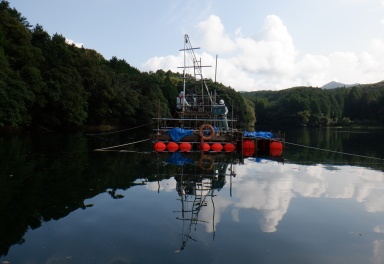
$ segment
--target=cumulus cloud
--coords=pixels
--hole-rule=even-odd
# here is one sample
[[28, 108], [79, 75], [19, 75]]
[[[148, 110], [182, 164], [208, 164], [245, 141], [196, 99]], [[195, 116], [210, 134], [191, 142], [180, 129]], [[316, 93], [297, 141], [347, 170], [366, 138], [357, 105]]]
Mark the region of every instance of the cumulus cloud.
[[[217, 81], [240, 91], [271, 90], [278, 90], [298, 86], [315, 86], [319, 87], [331, 81], [337, 81], [348, 84], [357, 83], [371, 83], [381, 81], [384, 70], [384, 39], [373, 39], [365, 51], [360, 53], [341, 51], [336, 51], [329, 54], [303, 54], [295, 47], [293, 39], [283, 22], [277, 15], [270, 15], [265, 18], [264, 25], [258, 38], [243, 35], [240, 27], [232, 35], [227, 33], [219, 16], [211, 15], [197, 25], [201, 38], [193, 39], [193, 44], [199, 44], [206, 53], [196, 55], [202, 58], [203, 64], [207, 63], [213, 65], [215, 56], [209, 53], [218, 54]], [[151, 58], [143, 65], [143, 69], [154, 71], [158, 69], [180, 71], [177, 67], [182, 65], [183, 57], [181, 53], [177, 57], [173, 55], [162, 57]], [[215, 70], [205, 71], [204, 77], [214, 79]]]
[[231, 38], [227, 35], [225, 33], [224, 27], [221, 20], [218, 16], [210, 15], [207, 20], [203, 21], [198, 24], [198, 28], [203, 32], [203, 39], [202, 44], [206, 50], [214, 52], [222, 53], [226, 52], [231, 51], [235, 48], [235, 44]]
[[287, 29], [282, 22], [277, 16], [271, 15], [266, 18], [265, 23], [265, 27], [262, 36], [264, 37], [260, 40], [256, 40], [249, 38], [237, 38], [236, 41], [239, 51], [236, 57], [232, 59], [236, 66], [241, 68], [250, 73], [266, 73], [274, 75], [287, 74], [292, 74], [296, 53], [291, 36], [289, 34]]
[[144, 64], [144, 68], [148, 70], [155, 71], [159, 69], [170, 70], [174, 72], [180, 71], [180, 69], [176, 68], [182, 65], [183, 65], [183, 55], [184, 54], [180, 53], [178, 54], [180, 55], [176, 56], [171, 55], [166, 57], [154, 57], [150, 59]]
[[66, 43], [70, 45], [72, 45], [72, 44], [79, 48], [83, 47], [83, 43], [76, 43], [72, 40], [70, 39], [66, 39]]

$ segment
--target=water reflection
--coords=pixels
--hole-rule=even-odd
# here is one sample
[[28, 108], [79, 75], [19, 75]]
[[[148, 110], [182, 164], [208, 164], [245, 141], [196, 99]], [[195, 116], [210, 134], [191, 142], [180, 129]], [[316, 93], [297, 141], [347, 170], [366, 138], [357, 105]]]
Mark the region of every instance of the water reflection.
[[[192, 208], [184, 209], [185, 204], [182, 204], [182, 213], [189, 212], [190, 216], [183, 216], [178, 219], [191, 221], [187, 226], [183, 225], [183, 241], [181, 249], [184, 249], [189, 239], [195, 240], [191, 234], [191, 228], [198, 223], [205, 226], [206, 232], [215, 234], [217, 225], [226, 217], [224, 213], [229, 211], [233, 222], [243, 223], [242, 215], [243, 211], [256, 211], [258, 226], [262, 232], [270, 233], [277, 232], [280, 224], [289, 210], [292, 202], [296, 199], [310, 198], [324, 200], [328, 204], [336, 199], [349, 200], [362, 204], [367, 213], [384, 213], [384, 173], [360, 167], [319, 164], [308, 166], [301, 166], [291, 163], [280, 163], [266, 159], [246, 159], [244, 164], [236, 164], [231, 173], [233, 177], [235, 169], [238, 176], [229, 178], [234, 186], [230, 196], [220, 196], [217, 202], [211, 199], [211, 203], [204, 202], [204, 210], [200, 211], [202, 196], [199, 191], [204, 185], [208, 186], [203, 198], [213, 198], [212, 178], [208, 177], [206, 182], [203, 181], [204, 177], [195, 180], [185, 177], [185, 181], [181, 181], [181, 177], [176, 174], [176, 189], [180, 197], [187, 196], [194, 196], [193, 201], [181, 199], [182, 202], [191, 202]], [[333, 225], [345, 225], [345, 230], [340, 232], [347, 240], [354, 236], [363, 236], [372, 237], [372, 263], [382, 263], [384, 251], [384, 245], [382, 239], [377, 239], [374, 233], [379, 234], [382, 238], [384, 221], [380, 218], [370, 222], [377, 224], [370, 226], [362, 221], [366, 216], [353, 209], [352, 219], [338, 218], [333, 218], [326, 215], [320, 215], [324, 220], [316, 220], [316, 225], [311, 228], [328, 229], [333, 229]], [[345, 208], [334, 208], [326, 213], [339, 215], [344, 209], [351, 210], [354, 206]], [[225, 180], [222, 178], [219, 189], [224, 187]], [[313, 243], [313, 238], [305, 238], [309, 244]], [[198, 213], [204, 219], [211, 219], [211, 221], [199, 220]], [[322, 235], [315, 232], [316, 236], [321, 238]], [[324, 236], [334, 237], [333, 233]], [[195, 212], [193, 205], [198, 206]]]
[[146, 173], [146, 169], [151, 169], [147, 165], [147, 160], [138, 155], [133, 155], [129, 159], [131, 163], [126, 163], [126, 157], [112, 154], [107, 157], [99, 155], [90, 151], [89, 139], [80, 134], [76, 135], [68, 135], [46, 134], [32, 138], [28, 137], [20, 137], [1, 138], [1, 158], [0, 191], [1, 195], [0, 204], [0, 215], [3, 216], [0, 221], [0, 256], [7, 255], [10, 247], [15, 244], [24, 244], [24, 234], [30, 229], [35, 229], [41, 227], [42, 223], [63, 218], [78, 209], [85, 209], [93, 205], [84, 203], [84, 201], [106, 191], [115, 199], [122, 198], [114, 192], [118, 189], [125, 190], [136, 185], [135, 179], [140, 176], [134, 173], [125, 177], [120, 177], [130, 171]]
[[[372, 162], [366, 159], [345, 157], [331, 153], [324, 154], [311, 150], [301, 150], [296, 147], [288, 147], [284, 153], [285, 162], [260, 158], [245, 158], [229, 155], [217, 155], [212, 158], [183, 154], [179, 157], [167, 154], [161, 156], [136, 153], [92, 152], [98, 146], [98, 141], [81, 135], [71, 136], [45, 135], [39, 138], [15, 138], [1, 139], [0, 208], [0, 260], [23, 264], [21, 256], [30, 256], [30, 263], [37, 259], [45, 262], [56, 252], [71, 252], [72, 260], [77, 264], [85, 253], [105, 263], [120, 256], [126, 262], [152, 262], [160, 258], [167, 262], [194, 263], [203, 256], [207, 259], [228, 263], [239, 261], [267, 263], [333, 263], [339, 260], [350, 263], [382, 263], [384, 259], [384, 178], [382, 162]], [[116, 248], [109, 250], [104, 241], [114, 241]], [[54, 241], [48, 251], [42, 247], [46, 241]], [[379, 145], [377, 150], [368, 150], [376, 155], [382, 151]], [[81, 247], [70, 242], [82, 240]], [[157, 249], [148, 255], [148, 247]], [[32, 258], [32, 251], [41, 258]], [[354, 137], [354, 145], [361, 146]], [[95, 252], [95, 248], [104, 249]]]
[[[214, 200], [216, 193], [222, 189], [226, 183], [226, 177], [230, 177], [230, 182], [232, 182], [232, 177], [236, 176], [234, 168], [235, 164], [243, 162], [242, 157], [234, 153], [225, 153], [208, 155], [201, 153], [184, 153], [177, 152], [173, 153], [155, 153], [158, 168], [162, 171], [157, 176], [162, 177], [173, 176], [176, 182], [175, 188], [178, 194], [181, 208], [173, 212], [177, 214], [176, 218], [182, 222], [180, 250], [184, 250], [189, 240], [198, 241], [194, 238], [193, 231], [196, 231], [198, 224], [208, 224], [210, 228], [209, 232], [213, 233], [212, 239], [214, 239], [216, 221], [215, 202]], [[160, 183], [157, 188], [160, 190]]]
[[[191, 179], [187, 177], [189, 172], [185, 171], [185, 181], [179, 176], [180, 170], [175, 174], [176, 182], [175, 188], [181, 198], [185, 195], [193, 197], [193, 201], [189, 201], [193, 205], [197, 205], [198, 209], [195, 216], [193, 206], [185, 211], [183, 202], [188, 200], [181, 199], [182, 207], [181, 213], [189, 212], [191, 216], [183, 216], [178, 219], [191, 221], [187, 226], [183, 225], [183, 240], [181, 249], [184, 249], [189, 239], [195, 240], [191, 234], [191, 228], [198, 223], [205, 226], [206, 232], [215, 234], [217, 225], [220, 225], [221, 220], [226, 218], [226, 212], [230, 212], [232, 221], [239, 223], [247, 222], [242, 218], [243, 212], [253, 210], [257, 215], [257, 224], [262, 232], [271, 233], [277, 232], [280, 224], [290, 209], [291, 203], [298, 199], [307, 198], [325, 200], [327, 204], [334, 200], [352, 200], [363, 205], [366, 213], [384, 213], [384, 174], [379, 171], [371, 170], [361, 167], [320, 164], [307, 166], [303, 166], [292, 163], [281, 163], [267, 159], [256, 159], [252, 158], [235, 165], [231, 170], [231, 175], [234, 176], [236, 171], [237, 177], [231, 177], [230, 196], [219, 195], [217, 202], [212, 199], [208, 199], [210, 203], [205, 202], [203, 211], [200, 203], [202, 195], [198, 192], [202, 186], [209, 186], [204, 194], [204, 199], [213, 197], [212, 178], [208, 177], [204, 183], [204, 177]], [[365, 236], [374, 238], [371, 242], [373, 254], [371, 257], [372, 263], [382, 263], [384, 250], [383, 240], [375, 238], [374, 233], [383, 234], [383, 218], [375, 219], [375, 224], [367, 228], [367, 223], [357, 223], [351, 219], [339, 218], [328, 221], [330, 217], [326, 215], [317, 215], [324, 218], [324, 221], [318, 220], [313, 228], [326, 229], [333, 229], [333, 225], [345, 225], [345, 230], [341, 233], [347, 240], [354, 236]], [[328, 214], [340, 214], [344, 209], [351, 210], [350, 204], [347, 208], [332, 208]], [[358, 222], [367, 217], [353, 209], [353, 217]], [[221, 178], [218, 190], [224, 187], [225, 179]], [[313, 243], [313, 238], [305, 237], [306, 242]], [[321, 238], [322, 235], [315, 232], [316, 236]], [[333, 238], [333, 233], [325, 235]], [[200, 218], [212, 220], [199, 220]]]
[[363, 168], [350, 166], [332, 166], [331, 171], [327, 165], [301, 166], [294, 164], [287, 163], [283, 166], [276, 165], [275, 163], [267, 163], [262, 166], [259, 164], [248, 162], [246, 166], [239, 167], [239, 174], [246, 175], [237, 179], [236, 186], [241, 190], [233, 195], [239, 199], [235, 206], [237, 208], [251, 208], [261, 212], [260, 228], [266, 232], [275, 232], [280, 222], [288, 210], [291, 201], [296, 197], [337, 199], [353, 199], [358, 202], [363, 204], [367, 212], [384, 212], [384, 176], [382, 172], [367, 170]]

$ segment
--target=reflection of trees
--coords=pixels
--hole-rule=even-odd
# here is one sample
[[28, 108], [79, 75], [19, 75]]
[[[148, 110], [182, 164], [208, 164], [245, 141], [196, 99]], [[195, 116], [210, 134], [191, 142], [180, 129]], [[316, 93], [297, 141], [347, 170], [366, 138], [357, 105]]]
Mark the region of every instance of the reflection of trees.
[[134, 181], [151, 170], [155, 166], [148, 166], [149, 161], [137, 154], [125, 153], [97, 153], [89, 151], [91, 140], [80, 135], [62, 136], [55, 134], [50, 134], [34, 138], [28, 137], [22, 138], [15, 137], [0, 140], [1, 156], [0, 165], [2, 169], [0, 180], [0, 191], [1, 195], [0, 204], [0, 255], [6, 255], [10, 247], [15, 244], [24, 242], [23, 236], [30, 228], [34, 229], [40, 227], [43, 222], [60, 219], [80, 208], [85, 209], [90, 205], [83, 204], [85, 200], [107, 191], [114, 198], [122, 198], [117, 189], [127, 189], [135, 185]]
[[[301, 164], [311, 164], [326, 163], [348, 165], [358, 165], [384, 171], [384, 163], [379, 159], [384, 157], [384, 149], [379, 146], [384, 146], [384, 139], [380, 130], [354, 129], [349, 130], [345, 129], [326, 128], [320, 129], [313, 129], [304, 128], [286, 132], [287, 137], [286, 142], [295, 142], [303, 147], [286, 144], [286, 149], [284, 153], [285, 157], [289, 162]], [[304, 147], [307, 146], [331, 151], [324, 151]], [[357, 155], [343, 155], [332, 151], [347, 153]], [[360, 156], [372, 157], [376, 159], [368, 159]]]

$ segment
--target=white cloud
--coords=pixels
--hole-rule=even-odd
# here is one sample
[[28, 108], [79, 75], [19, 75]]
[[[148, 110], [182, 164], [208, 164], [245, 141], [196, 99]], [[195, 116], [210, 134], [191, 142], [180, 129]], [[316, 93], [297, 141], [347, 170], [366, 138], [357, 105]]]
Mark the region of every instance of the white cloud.
[[171, 70], [175, 72], [179, 71], [181, 70], [176, 68], [183, 65], [183, 55], [184, 54], [180, 53], [178, 54], [180, 55], [176, 56], [171, 55], [166, 57], [154, 57], [148, 60], [143, 66], [145, 69], [155, 71], [159, 69]]
[[[218, 16], [212, 15], [197, 25], [201, 33], [201, 39], [191, 39], [192, 43], [196, 46], [201, 45], [202, 50], [219, 55], [217, 74], [217, 81], [240, 91], [269, 90], [278, 90], [298, 86], [321, 86], [331, 81], [337, 81], [348, 84], [357, 83], [373, 83], [383, 80], [384, 64], [384, 39], [373, 39], [369, 47], [361, 53], [342, 51], [335, 51], [329, 54], [302, 54], [295, 48], [293, 39], [283, 22], [277, 15], [270, 15], [265, 18], [264, 26], [258, 39], [244, 36], [240, 28], [236, 29], [232, 36], [226, 32], [221, 20]], [[181, 71], [177, 67], [182, 65], [182, 54], [176, 56], [156, 57], [148, 60], [143, 66], [143, 70], [150, 70], [155, 71], [159, 69]], [[214, 65], [214, 59], [215, 55], [205, 53], [197, 55], [202, 57], [203, 65], [209, 64]], [[204, 71], [204, 77], [214, 79], [214, 69]]]
[[351, 79], [354, 75], [354, 81], [349, 81], [354, 83], [356, 82], [360, 82], [358, 78], [360, 74], [359, 67], [359, 60], [358, 56], [354, 53], [348, 52], [334, 52], [330, 54], [329, 53], [328, 57], [330, 64], [329, 72], [327, 72], [327, 76], [332, 76], [332, 80], [343, 82], [343, 80]]
[[72, 40], [71, 39], [67, 39], [65, 40], [67, 44], [72, 45], [72, 44], [79, 48], [83, 47], [83, 43], [76, 43]]
[[224, 27], [219, 17], [214, 15], [210, 15], [207, 20], [203, 21], [198, 24], [198, 28], [203, 32], [203, 43], [204, 49], [209, 51], [221, 53], [231, 51], [236, 47], [232, 39], [227, 35], [225, 33]]
[[291, 74], [294, 67], [294, 61], [296, 53], [291, 37], [288, 32], [287, 28], [283, 24], [281, 20], [276, 16], [272, 15], [267, 17], [265, 21], [265, 28], [263, 34], [263, 39], [259, 41], [249, 38], [248, 39], [242, 38], [237, 38], [237, 45], [239, 48], [240, 52], [235, 59], [238, 67], [243, 67], [246, 71], [255, 72], [259, 72], [275, 74]]
[[297, 62], [296, 69], [296, 76], [300, 81], [302, 83], [307, 83], [307, 85], [323, 83], [326, 78], [327, 73], [329, 73], [330, 65], [330, 61], [328, 57], [321, 55], [305, 54], [301, 60]]

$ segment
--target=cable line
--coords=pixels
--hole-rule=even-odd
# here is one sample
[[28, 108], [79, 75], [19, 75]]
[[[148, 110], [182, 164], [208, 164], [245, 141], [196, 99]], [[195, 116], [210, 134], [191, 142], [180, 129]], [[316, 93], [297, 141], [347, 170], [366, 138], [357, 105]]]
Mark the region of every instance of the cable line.
[[104, 148], [96, 149], [93, 151], [101, 151], [105, 150], [119, 147], [124, 146], [130, 145], [143, 142], [151, 140], [149, 139], [145, 139], [143, 140], [142, 140], [134, 142], [124, 144], [115, 146], [108, 147]]
[[150, 125], [155, 123], [156, 122], [153, 122], [139, 126], [127, 129], [117, 131], [109, 132], [102, 133], [92, 134], [85, 134], [89, 136], [104, 135], [118, 133], [131, 130], [146, 126]]
[[384, 160], [383, 158], [379, 158], [367, 156], [354, 154], [350, 153], [340, 152], [341, 151], [336, 151], [325, 149], [314, 147], [303, 145], [298, 144], [289, 142], [285, 142], [285, 144], [287, 144], [301, 147], [313, 149], [318, 150], [330, 152], [339, 154], [348, 155], [352, 156], [365, 158], [372, 159], [380, 160]]

